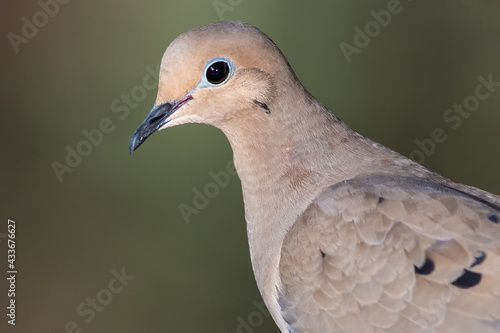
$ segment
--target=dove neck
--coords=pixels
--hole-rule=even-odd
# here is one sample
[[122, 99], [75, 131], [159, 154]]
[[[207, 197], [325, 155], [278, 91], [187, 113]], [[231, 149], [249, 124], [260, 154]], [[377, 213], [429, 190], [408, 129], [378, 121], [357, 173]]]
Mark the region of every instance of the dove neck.
[[353, 137], [353, 132], [300, 86], [290, 91], [284, 89], [282, 97], [278, 97], [268, 105], [270, 113], [258, 106], [244, 113], [255, 115], [233, 124], [229, 123], [222, 128], [233, 149], [235, 166], [241, 181], [245, 207], [247, 226], [252, 262], [258, 285], [262, 293], [264, 289], [273, 294], [279, 279], [276, 275], [282, 241], [287, 231], [309, 204], [328, 186], [354, 175], [356, 171], [352, 164], [353, 155], [364, 145], [353, 145], [351, 141], [364, 140], [361, 136]]
[[233, 149], [235, 166], [242, 183], [243, 193], [248, 216], [261, 219], [263, 214], [271, 212], [276, 219], [283, 220], [288, 215], [300, 214], [306, 207], [301, 207], [300, 203], [310, 203], [304, 195], [314, 198], [321, 189], [344, 179], [354, 173], [351, 160], [362, 145], [352, 141], [367, 140], [359, 136], [353, 136], [354, 132], [318, 102], [306, 90], [297, 88], [290, 92], [284, 91], [285, 98], [277, 98], [268, 104], [269, 114], [258, 105], [244, 113], [255, 115], [222, 127]]

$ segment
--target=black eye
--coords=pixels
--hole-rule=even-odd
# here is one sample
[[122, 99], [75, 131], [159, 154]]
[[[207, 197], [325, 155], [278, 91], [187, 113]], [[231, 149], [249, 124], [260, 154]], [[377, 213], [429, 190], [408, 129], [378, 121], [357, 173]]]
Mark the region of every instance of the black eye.
[[230, 68], [228, 64], [226, 62], [222, 61], [218, 61], [210, 65], [206, 70], [206, 77], [208, 81], [212, 84], [216, 85], [221, 83], [225, 81], [227, 78], [230, 72]]

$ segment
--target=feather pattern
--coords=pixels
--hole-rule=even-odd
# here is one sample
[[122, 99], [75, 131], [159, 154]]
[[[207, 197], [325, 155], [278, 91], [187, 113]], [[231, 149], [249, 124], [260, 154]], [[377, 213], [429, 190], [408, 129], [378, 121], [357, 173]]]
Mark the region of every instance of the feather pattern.
[[357, 333], [368, 332], [444, 333], [449, 332], [500, 332], [500, 246], [500, 226], [493, 221], [500, 215], [500, 209], [496, 204], [429, 181], [412, 178], [375, 175], [342, 182], [327, 188], [314, 200], [288, 232], [283, 243], [279, 268], [281, 282], [280, 301], [283, 317], [294, 332], [322, 333], [327, 332]]

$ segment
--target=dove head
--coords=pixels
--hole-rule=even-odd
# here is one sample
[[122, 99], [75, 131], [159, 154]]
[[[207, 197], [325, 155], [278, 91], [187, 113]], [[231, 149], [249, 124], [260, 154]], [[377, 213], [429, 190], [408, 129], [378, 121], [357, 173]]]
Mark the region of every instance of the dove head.
[[180, 35], [169, 45], [162, 59], [160, 71], [158, 93], [155, 105], [139, 128], [133, 134], [130, 144], [131, 153], [137, 148], [155, 131], [185, 123], [205, 123], [223, 129], [233, 122], [250, 124], [255, 121], [264, 120], [270, 113], [269, 107], [283, 90], [276, 87], [288, 81], [296, 81], [295, 75], [281, 52], [269, 37], [253, 26], [240, 22], [219, 22], [197, 28]]

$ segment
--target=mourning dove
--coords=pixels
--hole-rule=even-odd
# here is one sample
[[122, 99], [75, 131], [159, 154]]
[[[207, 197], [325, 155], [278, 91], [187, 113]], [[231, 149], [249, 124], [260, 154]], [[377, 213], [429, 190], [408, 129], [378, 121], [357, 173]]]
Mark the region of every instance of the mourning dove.
[[323, 106], [302, 86], [282, 53], [269, 37], [253, 26], [240, 22], [220, 22], [200, 27], [180, 35], [168, 47], [162, 59], [158, 94], [154, 108], [133, 135], [130, 144], [131, 153], [155, 131], [186, 123], [205, 123], [217, 127], [227, 136], [234, 154], [234, 161], [242, 186], [251, 259], [257, 284], [267, 307], [280, 330], [289, 333], [324, 333], [331, 332], [354, 333], [415, 333], [500, 332], [500, 197], [472, 187], [452, 182], [397, 153], [356, 133]]

